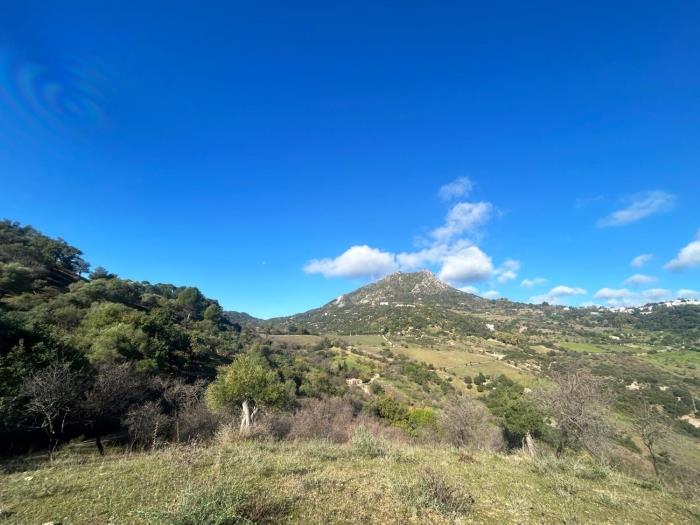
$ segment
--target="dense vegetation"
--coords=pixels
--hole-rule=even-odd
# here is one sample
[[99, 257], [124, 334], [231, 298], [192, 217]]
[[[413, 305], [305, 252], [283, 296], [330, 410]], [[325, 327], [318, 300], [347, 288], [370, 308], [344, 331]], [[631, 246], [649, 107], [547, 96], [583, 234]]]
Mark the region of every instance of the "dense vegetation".
[[[695, 452], [700, 432], [693, 424], [700, 381], [698, 356], [700, 308], [692, 305], [623, 313], [600, 309], [576, 309], [486, 300], [452, 289], [426, 272], [393, 275], [315, 310], [289, 318], [261, 321], [242, 313], [227, 312], [195, 288], [126, 280], [99, 267], [91, 271], [80, 250], [59, 239], [52, 239], [29, 227], [3, 220], [0, 225], [0, 451], [15, 458], [3, 463], [5, 470], [44, 468], [37, 455], [21, 456], [35, 449], [57, 461], [92, 461], [97, 454], [115, 458], [125, 451], [151, 451], [159, 469], [173, 468], [162, 460], [170, 446], [198, 458], [209, 458], [218, 449], [259, 455], [261, 464], [268, 464], [267, 454], [293, 454], [291, 447], [309, 451], [320, 441], [340, 444], [323, 452], [355, 464], [384, 459], [395, 469], [386, 482], [406, 485], [397, 492], [414, 495], [396, 508], [439, 522], [470, 514], [489, 516], [482, 491], [462, 489], [453, 476], [463, 476], [463, 466], [451, 466], [451, 475], [421, 465], [431, 453], [444, 464], [475, 462], [501, 469], [512, 453], [528, 460], [527, 480], [545, 472], [565, 485], [539, 489], [561, 495], [581, 483], [577, 469], [585, 464], [583, 478], [592, 484], [623, 473], [641, 478], [642, 482], [686, 495], [698, 489], [700, 459]], [[129, 514], [130, 523], [243, 523], [303, 519], [305, 512], [293, 503], [259, 498], [251, 486], [226, 483], [184, 492], [172, 511], [157, 507]], [[621, 506], [602, 502], [595, 515], [626, 520]], [[315, 492], [313, 476], [295, 464], [294, 471], [308, 486], [303, 497]], [[399, 472], [403, 461], [421, 463], [408, 483]], [[679, 521], [697, 519], [696, 508], [674, 506]], [[17, 514], [19, 520], [47, 516], [40, 503], [33, 502], [34, 514]], [[0, 497], [13, 502], [25, 497], [12, 486]], [[196, 475], [211, 475], [206, 459]], [[153, 503], [171, 508], [174, 502], [155, 499]], [[101, 512], [73, 521], [87, 523]], [[569, 520], [561, 508], [555, 518]], [[81, 448], [89, 437], [91, 451]], [[532, 509], [543, 505], [531, 498]], [[321, 457], [318, 468], [329, 468]]]

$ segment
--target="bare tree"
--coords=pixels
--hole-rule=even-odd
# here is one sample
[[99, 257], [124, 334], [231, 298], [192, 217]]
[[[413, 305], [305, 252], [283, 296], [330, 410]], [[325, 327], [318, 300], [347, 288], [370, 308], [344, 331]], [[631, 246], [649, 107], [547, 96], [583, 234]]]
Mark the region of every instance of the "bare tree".
[[469, 397], [460, 397], [451, 399], [445, 407], [439, 419], [439, 427], [444, 437], [450, 444], [460, 447], [466, 447], [478, 450], [498, 450], [503, 449], [505, 445], [501, 430], [495, 423], [493, 418], [488, 409], [480, 402]]
[[660, 442], [670, 431], [668, 422], [658, 407], [648, 404], [647, 400], [643, 400], [635, 413], [634, 428], [641, 438], [642, 442], [649, 453], [655, 475], [658, 478], [660, 474], [659, 467], [659, 458], [658, 447]]
[[130, 410], [124, 419], [124, 424], [128, 428], [129, 434], [132, 444], [138, 444], [144, 447], [156, 447], [160, 440], [169, 434], [172, 421], [173, 420], [163, 413], [158, 403], [152, 401], [148, 401], [142, 405]]
[[173, 417], [175, 429], [175, 441], [180, 442], [180, 419], [183, 412], [192, 407], [200, 401], [204, 392], [204, 383], [199, 381], [193, 384], [188, 384], [178, 379], [166, 378], [168, 379], [156, 378], [156, 384], [159, 390], [164, 404], [167, 410]]
[[79, 374], [66, 364], [55, 363], [35, 373], [24, 382], [21, 393], [27, 400], [27, 411], [42, 421], [41, 426], [47, 434], [49, 441], [49, 455], [52, 456], [64, 434], [66, 425], [70, 417], [76, 413], [83, 388], [83, 381]]
[[587, 370], [581, 369], [552, 375], [554, 386], [551, 390], [541, 391], [537, 396], [544, 408], [554, 419], [559, 435], [559, 441], [556, 453], [559, 457], [567, 446], [580, 445], [594, 455], [598, 455], [605, 442], [605, 438], [608, 432], [602, 416], [606, 409], [605, 405], [609, 398], [609, 392], [605, 383], [602, 379], [594, 376]]
[[121, 365], [111, 366], [105, 366], [98, 369], [93, 385], [87, 394], [83, 403], [83, 408], [90, 421], [95, 437], [95, 443], [100, 454], [104, 455], [104, 449], [101, 438], [104, 433], [118, 426], [121, 418], [126, 414], [131, 407], [143, 401], [148, 387], [146, 377], [135, 372], [131, 364], [126, 363]]

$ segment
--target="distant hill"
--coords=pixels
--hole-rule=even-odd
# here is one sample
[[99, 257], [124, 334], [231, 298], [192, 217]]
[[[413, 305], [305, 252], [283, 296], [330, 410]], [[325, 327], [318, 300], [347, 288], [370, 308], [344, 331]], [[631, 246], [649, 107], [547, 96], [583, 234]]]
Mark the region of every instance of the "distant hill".
[[495, 337], [512, 344], [527, 338], [532, 342], [551, 338], [554, 334], [605, 341], [624, 332], [631, 338], [637, 332], [654, 333], [657, 340], [672, 341], [689, 346], [700, 346], [700, 305], [688, 300], [650, 304], [622, 309], [610, 309], [602, 307], [572, 307], [543, 304], [518, 303], [504, 299], [490, 300], [457, 289], [440, 280], [427, 269], [416, 272], [398, 272], [339, 297], [318, 308], [290, 316], [261, 321], [244, 314], [245, 326], [255, 326], [259, 329], [279, 333], [303, 333], [344, 335], [359, 334], [392, 334], [422, 338], [472, 336], [487, 338]]
[[[458, 290], [441, 281], [426, 269], [413, 273], [398, 272], [350, 293], [343, 295], [319, 308], [295, 315], [266, 321], [261, 325], [277, 330], [294, 332], [303, 331], [314, 333], [335, 333], [339, 334], [399, 332], [405, 334], [434, 333], [457, 333], [463, 335], [488, 336], [489, 330], [484, 322], [472, 315], [493, 310], [497, 302]], [[505, 309], [507, 304], [516, 304], [506, 301], [500, 301]]]

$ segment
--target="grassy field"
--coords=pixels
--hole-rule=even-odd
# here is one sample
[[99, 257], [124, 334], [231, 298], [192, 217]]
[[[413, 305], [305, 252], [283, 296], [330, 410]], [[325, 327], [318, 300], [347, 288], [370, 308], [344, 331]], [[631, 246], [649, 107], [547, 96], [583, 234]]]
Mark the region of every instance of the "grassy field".
[[462, 349], [455, 349], [447, 345], [437, 348], [430, 348], [411, 345], [405, 347], [401, 344], [395, 344], [391, 348], [392, 352], [404, 355], [416, 361], [431, 364], [437, 368], [445, 368], [459, 377], [476, 376], [481, 372], [489, 376], [504, 375], [525, 385], [529, 385], [533, 380], [532, 376], [492, 356], [482, 353], [472, 352]]
[[577, 352], [596, 353], [604, 353], [610, 351], [605, 348], [588, 343], [578, 342], [562, 341], [557, 344], [561, 347], [573, 351]]
[[471, 457], [456, 450], [383, 443], [375, 439], [372, 443], [336, 445], [323, 442], [241, 442], [203, 447], [186, 446], [130, 455], [114, 452], [105, 457], [65, 454], [53, 463], [5, 463], [5, 473], [0, 475], [0, 521], [4, 524], [60, 522], [64, 525], [137, 524], [334, 523], [433, 524], [462, 523], [609, 523], [622, 524], [697, 523], [700, 518], [699, 502], [674, 496], [649, 483], [629, 478], [581, 459], [553, 460], [531, 460], [519, 455], [477, 454]]
[[651, 354], [647, 354], [642, 358], [670, 371], [686, 376], [696, 378], [700, 378], [700, 352], [688, 351], [670, 351]]

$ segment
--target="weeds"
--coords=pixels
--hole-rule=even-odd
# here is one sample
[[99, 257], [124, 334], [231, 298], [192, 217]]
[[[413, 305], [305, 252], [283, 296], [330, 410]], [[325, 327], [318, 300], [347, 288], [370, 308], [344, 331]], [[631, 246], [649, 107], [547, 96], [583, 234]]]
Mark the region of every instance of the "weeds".
[[182, 494], [174, 511], [169, 512], [157, 511], [150, 511], [139, 513], [149, 525], [252, 525], [258, 523], [272, 523], [280, 519], [286, 511], [286, 505], [282, 502], [275, 502], [262, 499], [244, 485], [238, 482], [220, 485], [202, 490], [189, 489]]
[[397, 491], [407, 503], [421, 508], [430, 509], [449, 517], [454, 517], [465, 514], [470, 510], [475, 501], [473, 497], [447, 481], [442, 474], [430, 468], [426, 468], [409, 480], [405, 478], [397, 487]]
[[356, 428], [351, 441], [354, 454], [370, 458], [383, 457], [387, 455], [388, 449], [387, 443], [383, 439], [373, 436], [362, 424]]

